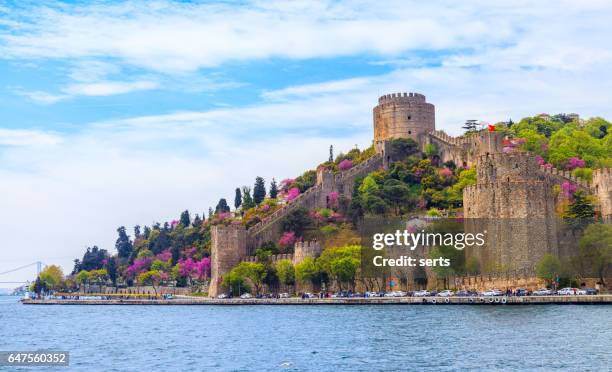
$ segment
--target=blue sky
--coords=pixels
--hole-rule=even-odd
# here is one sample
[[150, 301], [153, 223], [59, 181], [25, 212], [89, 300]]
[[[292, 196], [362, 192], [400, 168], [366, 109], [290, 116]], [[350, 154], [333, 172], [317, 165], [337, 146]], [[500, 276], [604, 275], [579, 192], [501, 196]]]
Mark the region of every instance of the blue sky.
[[[38, 260], [62, 264], [67, 271], [86, 246], [95, 244], [113, 250], [116, 226], [142, 225], [173, 219], [184, 209], [202, 214], [221, 197], [231, 198], [235, 187], [252, 183], [255, 176], [280, 179], [299, 174], [326, 159], [330, 143], [337, 149], [369, 146], [372, 135], [371, 110], [381, 94], [409, 91], [422, 92], [436, 107], [437, 127], [457, 135], [464, 120], [471, 118], [491, 122], [546, 112], [579, 112], [583, 117], [600, 116], [611, 118], [612, 50], [609, 22], [612, 17], [612, 6], [606, 1], [524, 1], [424, 2], [390, 1], [382, 5], [379, 1], [211, 2], [46, 2], [0, 2], [0, 225], [10, 233], [1, 243], [0, 271]], [[26, 279], [31, 273], [14, 275], [14, 279]]]

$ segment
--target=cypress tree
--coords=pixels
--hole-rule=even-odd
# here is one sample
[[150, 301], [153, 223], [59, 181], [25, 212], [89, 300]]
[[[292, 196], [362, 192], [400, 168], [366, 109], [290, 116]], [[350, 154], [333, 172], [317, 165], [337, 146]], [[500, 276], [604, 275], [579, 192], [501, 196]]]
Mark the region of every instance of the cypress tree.
[[279, 192], [277, 184], [274, 178], [273, 179], [270, 186], [270, 198], [276, 198]]
[[235, 196], [234, 205], [236, 210], [241, 206], [242, 202], [242, 197], [240, 188], [236, 188], [235, 191]]
[[256, 177], [255, 183], [253, 191], [253, 201], [254, 201], [256, 205], [258, 205], [264, 200], [266, 195], [265, 182], [263, 178], [261, 177]]

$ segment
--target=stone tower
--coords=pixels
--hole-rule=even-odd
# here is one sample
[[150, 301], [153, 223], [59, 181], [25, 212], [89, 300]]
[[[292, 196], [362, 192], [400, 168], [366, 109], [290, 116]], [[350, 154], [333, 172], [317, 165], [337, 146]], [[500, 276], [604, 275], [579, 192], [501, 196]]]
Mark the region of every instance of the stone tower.
[[220, 292], [222, 276], [240, 262], [242, 258], [246, 256], [247, 238], [247, 231], [243, 225], [232, 225], [228, 226], [220, 225], [216, 225], [211, 227], [211, 282], [209, 288], [209, 297], [216, 297]]
[[475, 248], [465, 252], [470, 256], [477, 257], [485, 271], [533, 269], [545, 253], [557, 254], [557, 230], [555, 216], [555, 199], [552, 184], [538, 171], [539, 167], [533, 154], [520, 152], [508, 154], [498, 153], [481, 155], [477, 161], [477, 184], [466, 187], [463, 192], [464, 216], [467, 229], [476, 233], [486, 231], [486, 245], [481, 248]]
[[612, 170], [610, 167], [605, 169], [594, 169], [592, 178], [593, 182], [592, 184], [599, 201], [599, 207], [602, 218], [607, 222], [612, 222]]
[[384, 149], [384, 141], [397, 138], [411, 138], [420, 144], [424, 142], [422, 137], [435, 130], [435, 109], [433, 104], [427, 103], [424, 95], [416, 93], [395, 93], [382, 96], [379, 99], [379, 103], [373, 110], [374, 134], [374, 141], [375, 147], [378, 153], [382, 153]]

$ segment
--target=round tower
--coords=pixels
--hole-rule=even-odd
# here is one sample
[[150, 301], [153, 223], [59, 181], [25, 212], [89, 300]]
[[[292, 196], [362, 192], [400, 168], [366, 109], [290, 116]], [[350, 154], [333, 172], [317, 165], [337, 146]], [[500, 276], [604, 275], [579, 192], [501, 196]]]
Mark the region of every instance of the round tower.
[[424, 95], [416, 93], [394, 93], [379, 97], [379, 103], [373, 110], [374, 138], [375, 147], [378, 153], [382, 153], [384, 141], [396, 138], [413, 138], [417, 143], [421, 143], [420, 137], [435, 130], [435, 108], [433, 104], [427, 103]]

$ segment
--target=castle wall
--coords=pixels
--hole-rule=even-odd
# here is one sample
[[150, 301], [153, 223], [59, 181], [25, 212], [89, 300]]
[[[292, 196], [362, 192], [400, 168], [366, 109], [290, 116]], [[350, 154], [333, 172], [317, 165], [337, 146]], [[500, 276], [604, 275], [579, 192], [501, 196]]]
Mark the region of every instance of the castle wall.
[[221, 283], [223, 274], [230, 270], [240, 262], [242, 258], [246, 256], [246, 240], [247, 236], [246, 229], [241, 225], [232, 225], [228, 226], [220, 225], [216, 225], [211, 227], [211, 281], [209, 289], [209, 296], [216, 297], [220, 292]]
[[396, 138], [412, 138], [419, 143], [419, 137], [428, 133], [435, 129], [435, 110], [434, 105], [427, 103], [424, 95], [416, 93], [395, 93], [379, 97], [379, 103], [373, 110], [374, 137], [375, 145], [377, 152], [381, 152], [384, 141]]
[[467, 257], [475, 257], [485, 271], [528, 269], [533, 268], [546, 253], [558, 254], [554, 196], [551, 183], [539, 174], [537, 164], [533, 155], [526, 153], [517, 153], [507, 154], [497, 153], [479, 156], [477, 167], [477, 184], [466, 187], [463, 192], [464, 215], [467, 230], [477, 233], [486, 231], [486, 244], [482, 247], [475, 247], [466, 250]]
[[593, 171], [593, 185], [594, 191], [598, 198], [600, 212], [603, 219], [608, 222], [612, 222], [612, 169], [608, 168], [606, 169], [598, 169]]

